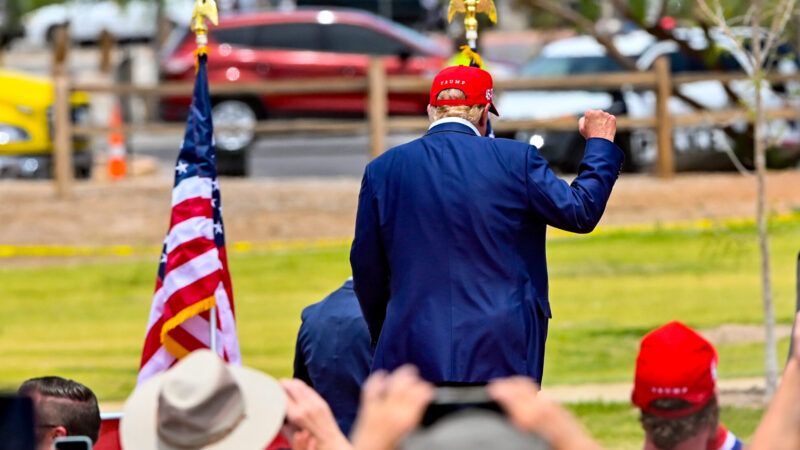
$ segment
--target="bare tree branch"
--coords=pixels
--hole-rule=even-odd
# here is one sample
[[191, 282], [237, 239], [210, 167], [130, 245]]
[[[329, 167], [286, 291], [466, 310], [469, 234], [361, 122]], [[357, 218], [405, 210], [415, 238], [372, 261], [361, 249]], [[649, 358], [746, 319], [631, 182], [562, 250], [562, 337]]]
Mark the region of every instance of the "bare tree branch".
[[556, 1], [550, 0], [531, 0], [531, 4], [565, 19], [573, 24], [584, 32], [593, 36], [599, 43], [605, 47], [610, 57], [616, 61], [623, 67], [628, 70], [634, 71], [638, 70], [633, 60], [620, 53], [609, 36], [597, 32], [594, 23], [577, 12], [567, 7]]
[[696, 59], [704, 59], [705, 55], [703, 51], [695, 49], [686, 41], [678, 38], [671, 32], [663, 28], [659, 23], [651, 24], [644, 23], [641, 19], [635, 16], [628, 6], [628, 2], [624, 0], [610, 0], [616, 10], [627, 19], [635, 23], [640, 27], [659, 40], [671, 40], [677, 43], [683, 52]]

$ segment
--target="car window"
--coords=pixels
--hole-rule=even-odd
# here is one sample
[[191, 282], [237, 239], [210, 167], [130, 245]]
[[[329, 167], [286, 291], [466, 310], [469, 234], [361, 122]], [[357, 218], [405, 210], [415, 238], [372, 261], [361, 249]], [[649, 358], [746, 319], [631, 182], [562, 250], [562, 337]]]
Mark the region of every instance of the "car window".
[[331, 24], [324, 27], [324, 34], [325, 50], [340, 53], [349, 53], [375, 55], [397, 55], [403, 52], [408, 52], [409, 50], [405, 44], [391, 37], [367, 28], [346, 24]]
[[254, 46], [258, 48], [267, 49], [308, 50], [315, 51], [322, 50], [322, 40], [320, 34], [320, 25], [313, 23], [283, 23], [281, 24], [273, 24], [260, 26], [257, 31], [254, 42]]
[[526, 76], [539, 77], [585, 74], [594, 73], [617, 72], [624, 70], [616, 61], [609, 57], [605, 56], [593, 56], [591, 57], [540, 57], [533, 60], [524, 66], [521, 71], [521, 75]]
[[706, 64], [701, 60], [679, 52], [673, 52], [668, 55], [669, 56], [671, 71], [674, 73], [699, 72], [703, 72], [708, 70]]
[[249, 26], [247, 27], [233, 27], [216, 29], [212, 28], [210, 32], [211, 38], [221, 44], [228, 44], [232, 46], [243, 47], [252, 47], [256, 33], [256, 26]]
[[[679, 52], [673, 52], [669, 54], [671, 66], [671, 71], [674, 73], [703, 72], [708, 71], [714, 68], [701, 59]], [[723, 52], [718, 57], [719, 70], [728, 72], [743, 71], [742, 67], [733, 55], [728, 52]]]
[[266, 49], [309, 50], [316, 51], [321, 50], [320, 25], [313, 23], [280, 23], [254, 26], [212, 29], [211, 34], [214, 40], [220, 43], [238, 47]]
[[385, 19], [384, 17], [376, 16], [376, 20], [391, 28], [395, 32], [400, 34], [402, 38], [409, 41], [419, 49], [425, 49], [429, 51], [449, 54], [449, 48], [441, 43], [424, 35], [417, 31], [401, 24]]

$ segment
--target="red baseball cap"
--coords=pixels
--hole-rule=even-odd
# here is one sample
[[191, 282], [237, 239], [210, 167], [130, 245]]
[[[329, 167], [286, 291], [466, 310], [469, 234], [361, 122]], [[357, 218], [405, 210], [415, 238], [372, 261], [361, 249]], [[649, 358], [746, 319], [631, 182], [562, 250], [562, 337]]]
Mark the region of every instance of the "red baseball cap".
[[[486, 71], [476, 67], [464, 66], [452, 66], [444, 69], [437, 74], [433, 81], [430, 92], [430, 106], [456, 106], [489, 105], [489, 110], [494, 114], [500, 116], [492, 102], [493, 98], [493, 81], [491, 75]], [[438, 93], [447, 89], [459, 89], [465, 93], [466, 99], [451, 99], [443, 100], [437, 99]]]
[[[676, 320], [649, 333], [641, 341], [639, 354], [637, 358], [632, 402], [644, 412], [664, 418], [677, 418], [686, 416], [699, 412], [716, 394], [716, 370], [718, 359], [717, 352], [709, 342], [693, 330]], [[650, 405], [655, 399], [683, 399], [691, 405], [686, 408], [677, 410], [667, 410], [654, 408]]]

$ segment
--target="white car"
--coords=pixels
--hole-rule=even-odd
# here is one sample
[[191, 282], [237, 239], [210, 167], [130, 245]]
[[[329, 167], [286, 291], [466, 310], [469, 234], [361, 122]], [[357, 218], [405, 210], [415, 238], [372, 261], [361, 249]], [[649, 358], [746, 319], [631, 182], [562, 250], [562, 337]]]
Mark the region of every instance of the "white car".
[[[96, 42], [104, 30], [108, 31], [119, 41], [149, 40], [155, 36], [157, 31], [157, 2], [144, 0], [129, 0], [123, 3], [111, 0], [72, 0], [64, 3], [48, 5], [37, 9], [27, 14], [23, 19], [26, 40], [36, 45], [43, 46], [52, 40], [54, 30], [61, 25], [69, 25], [71, 39], [76, 42]], [[175, 25], [188, 26], [194, 2], [190, 0], [170, 0], [165, 2], [165, 15]]]
[[[626, 113], [623, 97], [621, 91], [611, 92], [605, 89], [572, 90], [504, 91], [497, 96], [496, 105], [501, 114], [500, 120], [552, 119], [566, 116], [577, 117], [590, 109], [601, 109], [617, 114]], [[606, 54], [606, 48], [590, 36], [576, 36], [555, 41], [543, 47], [539, 55], [528, 62], [520, 69], [519, 77], [556, 77], [586, 74], [619, 72], [625, 70], [615, 60]], [[521, 130], [515, 137], [538, 147], [541, 153], [552, 165], [566, 172], [575, 172], [582, 158], [582, 138], [577, 132], [533, 130]], [[641, 30], [614, 36], [616, 49], [625, 56], [635, 60], [656, 41], [652, 35]], [[621, 133], [617, 143], [627, 152], [629, 139]], [[625, 160], [630, 163], [631, 158]]]
[[[637, 91], [628, 86], [621, 86], [619, 90], [533, 91], [510, 91], [499, 95], [497, 106], [503, 113], [502, 119], [541, 119], [580, 115], [588, 109], [603, 109], [613, 113], [633, 117], [653, 117], [655, 112], [656, 98], [654, 91]], [[580, 74], [623, 71], [621, 67], [606, 54], [605, 48], [590, 36], [580, 36], [551, 43], [543, 49], [542, 53], [523, 68], [522, 76], [562, 76]], [[723, 130], [700, 124], [696, 127], [675, 128], [673, 138], [677, 169], [715, 169], [733, 167], [728, 156], [734, 149], [733, 143]], [[635, 60], [638, 70], [649, 70], [659, 56], [668, 56], [673, 73], [704, 72], [710, 70], [704, 62], [695, 60], [681, 52], [674, 41], [656, 41], [644, 31], [615, 36], [615, 44], [621, 53]], [[517, 137], [540, 147], [541, 153], [555, 166], [565, 171], [575, 171], [582, 157], [582, 141], [578, 133], [529, 130], [518, 133]], [[627, 170], [649, 168], [657, 161], [654, 130], [643, 129], [618, 133], [617, 142], [626, 154]], [[701, 81], [682, 85], [679, 89], [682, 94], [709, 109], [715, 110], [734, 108], [722, 83], [714, 81]], [[724, 70], [739, 71], [748, 67], [748, 61], [723, 34], [713, 33], [714, 42], [724, 51], [721, 62]], [[797, 141], [798, 127], [786, 121], [772, 121], [769, 131], [773, 141], [787, 145]], [[799, 98], [780, 95], [765, 83], [762, 92], [767, 108], [795, 105]], [[679, 38], [689, 40], [693, 48], [704, 49], [708, 45], [702, 30], [676, 30]], [[729, 88], [747, 103], [752, 103], [754, 88], [748, 80], [729, 83]], [[669, 101], [670, 112], [675, 115], [695, 111], [692, 107], [672, 96]], [[781, 72], [796, 71], [796, 63], [787, 58], [778, 67]], [[735, 125], [742, 131], [747, 125], [743, 123]]]

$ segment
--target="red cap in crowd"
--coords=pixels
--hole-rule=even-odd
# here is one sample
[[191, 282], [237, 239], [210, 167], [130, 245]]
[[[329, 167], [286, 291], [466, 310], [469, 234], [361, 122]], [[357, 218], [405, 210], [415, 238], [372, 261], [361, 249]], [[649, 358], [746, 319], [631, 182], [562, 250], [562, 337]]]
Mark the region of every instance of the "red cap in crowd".
[[[666, 418], [675, 418], [687, 416], [699, 412], [716, 394], [716, 370], [718, 359], [716, 351], [709, 342], [693, 330], [676, 320], [647, 334], [641, 342], [639, 354], [637, 358], [632, 402], [644, 412]], [[684, 400], [690, 404], [687, 408], [676, 410], [668, 410], [658, 409], [651, 406], [652, 401], [666, 398]]]
[[[462, 66], [452, 66], [444, 69], [437, 74], [433, 81], [430, 93], [430, 105], [435, 106], [459, 106], [488, 105], [491, 112], [499, 116], [497, 111], [492, 102], [493, 98], [493, 81], [491, 76], [488, 72], [476, 67]], [[437, 99], [440, 92], [447, 89], [459, 89], [465, 93], [466, 99], [449, 99], [443, 100]]]

